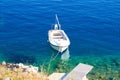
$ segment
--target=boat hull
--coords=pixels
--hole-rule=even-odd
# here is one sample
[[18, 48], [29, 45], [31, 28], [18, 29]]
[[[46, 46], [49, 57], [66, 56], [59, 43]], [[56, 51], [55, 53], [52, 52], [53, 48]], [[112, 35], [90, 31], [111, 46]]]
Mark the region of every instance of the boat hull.
[[69, 47], [67, 46], [57, 46], [50, 44], [51, 47], [56, 50], [60, 52], [66, 51], [65, 50]]

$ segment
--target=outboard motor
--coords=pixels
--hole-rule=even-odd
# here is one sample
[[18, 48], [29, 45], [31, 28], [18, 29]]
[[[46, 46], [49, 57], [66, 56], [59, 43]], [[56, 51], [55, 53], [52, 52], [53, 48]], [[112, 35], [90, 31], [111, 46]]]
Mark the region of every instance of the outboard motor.
[[56, 30], [58, 30], [58, 25], [56, 23], [54, 26], [55, 31]]

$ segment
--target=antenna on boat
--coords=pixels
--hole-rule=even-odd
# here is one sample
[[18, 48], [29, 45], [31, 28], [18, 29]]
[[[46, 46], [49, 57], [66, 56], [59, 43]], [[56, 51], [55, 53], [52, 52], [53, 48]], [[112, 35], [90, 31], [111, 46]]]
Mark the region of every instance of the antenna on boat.
[[61, 29], [61, 26], [58, 19], [57, 14], [55, 15], [56, 17], [56, 21], [58, 25], [59, 29]]

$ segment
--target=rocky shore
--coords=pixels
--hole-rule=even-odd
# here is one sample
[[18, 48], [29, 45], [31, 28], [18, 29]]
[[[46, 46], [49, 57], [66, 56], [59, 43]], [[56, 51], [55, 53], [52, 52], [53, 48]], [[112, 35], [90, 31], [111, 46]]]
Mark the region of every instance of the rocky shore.
[[21, 63], [16, 64], [10, 63], [6, 63], [4, 60], [0, 65], [0, 80], [48, 80], [47, 77], [48, 76], [44, 76], [46, 75], [39, 72], [38, 71], [38, 67], [33, 66], [29, 65], [31, 66], [27, 65], [25, 65]]

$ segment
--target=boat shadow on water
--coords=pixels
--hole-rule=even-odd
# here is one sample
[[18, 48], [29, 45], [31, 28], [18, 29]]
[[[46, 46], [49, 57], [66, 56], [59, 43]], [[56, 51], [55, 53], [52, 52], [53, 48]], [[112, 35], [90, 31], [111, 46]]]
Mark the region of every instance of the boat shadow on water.
[[62, 53], [61, 57], [61, 60], [66, 60], [64, 61], [69, 60], [70, 56], [70, 54], [69, 49], [67, 49]]
[[50, 49], [49, 53], [50, 52], [52, 59], [53, 57], [55, 61], [56, 57], [58, 59], [60, 59], [64, 61], [68, 61], [70, 57], [70, 52], [68, 47], [65, 51], [61, 52], [59, 52], [49, 46], [49, 51]]

